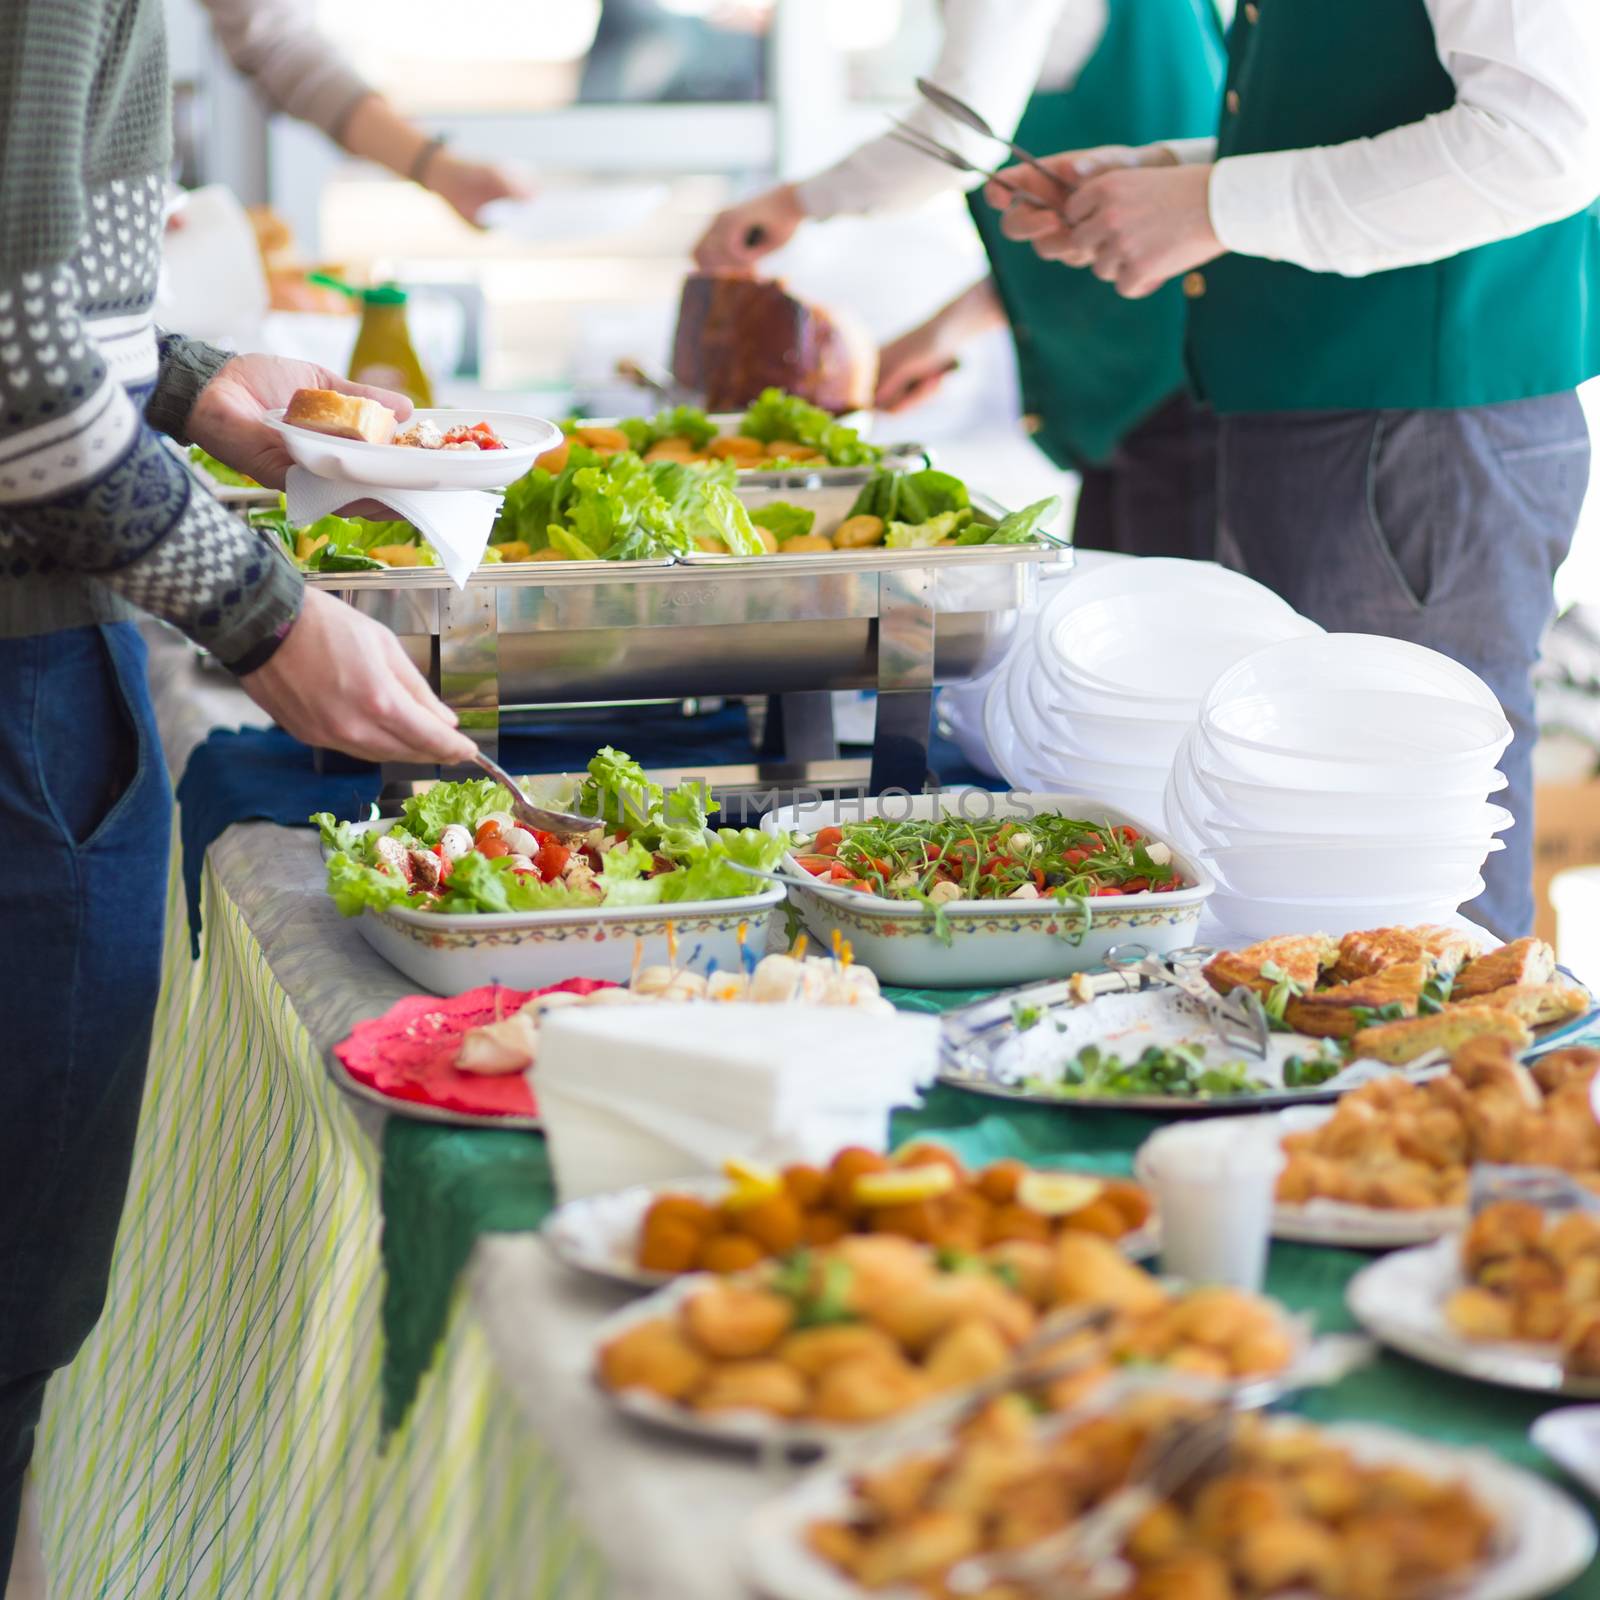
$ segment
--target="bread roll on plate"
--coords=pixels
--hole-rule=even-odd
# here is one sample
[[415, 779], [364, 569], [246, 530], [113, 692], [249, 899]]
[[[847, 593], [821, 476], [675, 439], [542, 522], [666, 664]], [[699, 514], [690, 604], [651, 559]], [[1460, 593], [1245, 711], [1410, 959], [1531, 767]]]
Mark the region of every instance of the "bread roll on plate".
[[376, 400], [327, 390], [304, 388], [294, 393], [284, 414], [284, 421], [291, 425], [341, 438], [382, 445], [391, 444], [397, 427], [397, 418], [394, 412]]

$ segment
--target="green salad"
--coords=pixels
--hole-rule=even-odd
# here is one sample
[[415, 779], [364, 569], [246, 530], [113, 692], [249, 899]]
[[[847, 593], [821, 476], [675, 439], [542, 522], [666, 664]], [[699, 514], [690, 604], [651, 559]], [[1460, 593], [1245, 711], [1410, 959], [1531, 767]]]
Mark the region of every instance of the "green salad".
[[188, 447], [188, 459], [219, 484], [227, 487], [248, 488], [261, 488], [256, 481], [213, 456], [197, 444]]
[[996, 525], [976, 520], [966, 483], [948, 473], [931, 468], [914, 472], [879, 470], [861, 490], [846, 520], [874, 519], [882, 525], [882, 536], [875, 541], [890, 549], [1028, 543], [1060, 505], [1054, 495], [1009, 514]]
[[[405, 521], [376, 521], [364, 518], [329, 515], [298, 527], [291, 523], [281, 495], [276, 506], [258, 508], [249, 513], [250, 524], [277, 537], [292, 560], [303, 570], [310, 572], [344, 573], [403, 567], [438, 567], [440, 558], [415, 526]], [[485, 553], [484, 562], [499, 562], [503, 557], [493, 546]]]
[[717, 805], [701, 785], [685, 784], [665, 792], [626, 754], [605, 746], [593, 758], [572, 802], [581, 813], [607, 818], [606, 825], [580, 835], [559, 835], [519, 825], [510, 812], [510, 794], [492, 779], [439, 783], [404, 802], [400, 818], [387, 828], [339, 821], [326, 811], [311, 817], [328, 849], [327, 890], [344, 916], [399, 906], [451, 914], [679, 904], [733, 899], [759, 892], [761, 885], [738, 867], [775, 869], [789, 840], [752, 829], [714, 829], [708, 822]]
[[[1031, 1076], [1023, 1081], [1030, 1091], [1070, 1098], [1154, 1096], [1189, 1099], [1275, 1092], [1276, 1085], [1256, 1075], [1245, 1060], [1208, 1061], [1203, 1043], [1180, 1043], [1168, 1046], [1150, 1045], [1131, 1061], [1093, 1044], [1063, 1062], [1053, 1074]], [[1330, 1040], [1310, 1054], [1290, 1056], [1281, 1071], [1281, 1087], [1290, 1090], [1314, 1088], [1338, 1074], [1347, 1065], [1345, 1054]]]

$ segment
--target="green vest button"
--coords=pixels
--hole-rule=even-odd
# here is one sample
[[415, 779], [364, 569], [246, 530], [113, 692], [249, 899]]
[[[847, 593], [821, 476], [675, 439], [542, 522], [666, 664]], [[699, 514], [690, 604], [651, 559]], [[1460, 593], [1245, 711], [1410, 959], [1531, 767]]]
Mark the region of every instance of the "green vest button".
[[1208, 289], [1204, 274], [1198, 271], [1192, 271], [1184, 277], [1182, 286], [1185, 296], [1191, 300], [1203, 297]]
[[1230, 115], [1238, 115], [1241, 104], [1241, 98], [1237, 90], [1229, 89], [1225, 97], [1225, 104], [1227, 111]]
[[1243, 8], [1243, 15], [1246, 22], [1253, 25], [1259, 21], [1260, 13], [1259, 6], [1253, 3], [1247, 3]]

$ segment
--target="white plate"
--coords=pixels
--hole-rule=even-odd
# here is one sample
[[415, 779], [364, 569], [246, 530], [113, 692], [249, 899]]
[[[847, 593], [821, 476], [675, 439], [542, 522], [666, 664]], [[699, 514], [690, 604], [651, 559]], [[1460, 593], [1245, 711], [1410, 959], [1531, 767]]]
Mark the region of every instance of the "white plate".
[[[1193, 886], [1169, 893], [1144, 893], [1092, 903], [1087, 931], [1078, 904], [1047, 901], [954, 901], [944, 908], [950, 943], [937, 938], [933, 914], [919, 902], [898, 901], [854, 891], [796, 887], [792, 892], [801, 920], [826, 952], [836, 931], [851, 941], [855, 956], [886, 983], [912, 987], [963, 988], [1013, 985], [1063, 976], [1101, 964], [1113, 945], [1137, 941], [1156, 953], [1192, 945], [1201, 910], [1213, 887], [1211, 877], [1192, 859], [1175, 850], [1172, 865]], [[781, 808], [762, 820], [763, 831], [813, 833], [822, 826], [881, 818], [928, 820], [969, 807], [973, 819], [1057, 813], [1111, 825], [1132, 824], [1156, 840], [1164, 838], [1159, 826], [1095, 799], [1066, 794], [948, 790], [939, 794], [825, 801]], [[784, 859], [789, 873], [806, 876], [791, 854]]]
[[504, 487], [528, 472], [537, 458], [561, 442], [562, 433], [555, 423], [517, 413], [418, 408], [401, 426], [424, 419], [433, 421], [442, 431], [486, 421], [507, 446], [504, 450], [479, 451], [431, 450], [337, 438], [285, 422], [283, 408], [265, 413], [262, 419], [281, 433], [295, 463], [321, 478], [375, 488], [434, 490], [490, 490]]
[[[666, 1194], [688, 1194], [716, 1204], [732, 1187], [724, 1176], [706, 1176], [629, 1188], [566, 1203], [551, 1213], [540, 1230], [554, 1255], [571, 1268], [625, 1286], [655, 1290], [684, 1276], [641, 1268], [636, 1262], [636, 1247], [643, 1218], [657, 1197]], [[1159, 1224], [1154, 1217], [1116, 1242], [1121, 1253], [1139, 1261], [1153, 1256], [1159, 1248]]]
[[[1594, 1556], [1597, 1540], [1592, 1520], [1567, 1494], [1544, 1480], [1481, 1449], [1460, 1450], [1372, 1423], [1341, 1423], [1321, 1430], [1347, 1446], [1363, 1463], [1391, 1462], [1436, 1476], [1463, 1480], [1476, 1497], [1499, 1517], [1506, 1544], [1464, 1587], [1450, 1590], [1451, 1600], [1539, 1600], [1584, 1571]], [[824, 1470], [809, 1475], [749, 1519], [741, 1540], [740, 1571], [763, 1600], [866, 1600], [868, 1593], [811, 1552], [805, 1532], [814, 1521], [847, 1515], [852, 1505], [848, 1473]]]
[[1593, 1496], [1600, 1498], [1600, 1405], [1561, 1408], [1547, 1413], [1537, 1419], [1530, 1430], [1530, 1437], [1539, 1448], [1585, 1486]]
[[[669, 928], [676, 939], [678, 964], [704, 972], [713, 962], [720, 970], [739, 970], [742, 959], [738, 929], [748, 923], [745, 946], [759, 955], [765, 951], [765, 925], [771, 910], [783, 900], [783, 888], [774, 887], [734, 899], [636, 907], [590, 907], [531, 912], [443, 915], [400, 907], [364, 912], [356, 920], [358, 933], [384, 958], [418, 985], [436, 994], [456, 994], [491, 982], [518, 989], [544, 988], [573, 976], [627, 983], [634, 966], [636, 944], [642, 946], [642, 966], [669, 962]], [[358, 827], [389, 826], [387, 819]]]
[[[597, 1371], [599, 1352], [606, 1343], [639, 1324], [662, 1318], [674, 1319], [683, 1300], [702, 1287], [727, 1280], [704, 1273], [681, 1277], [611, 1314], [595, 1329], [590, 1366], [592, 1380], [603, 1395], [626, 1416], [654, 1428], [713, 1443], [782, 1456], [803, 1456], [859, 1446], [873, 1427], [910, 1424], [922, 1412], [932, 1414], [955, 1397], [953, 1393], [934, 1397], [923, 1405], [868, 1424], [833, 1423], [806, 1419], [786, 1419], [767, 1412], [752, 1410], [703, 1413], [675, 1403], [654, 1392], [640, 1389], [613, 1391], [601, 1385]], [[1291, 1338], [1294, 1364], [1317, 1362], [1309, 1319], [1293, 1314], [1279, 1304], [1283, 1331]], [[1186, 1392], [1200, 1399], [1224, 1397], [1231, 1385], [1191, 1375], [1173, 1375]], [[1127, 1379], [1131, 1383], [1162, 1383], [1158, 1369], [1144, 1367]]]
[[1451, 1327], [1443, 1311], [1449, 1294], [1467, 1285], [1459, 1266], [1460, 1235], [1454, 1233], [1429, 1245], [1399, 1251], [1381, 1258], [1357, 1273], [1347, 1287], [1347, 1307], [1369, 1332], [1384, 1343], [1428, 1365], [1504, 1387], [1583, 1398], [1600, 1398], [1600, 1377], [1568, 1376], [1560, 1363], [1558, 1346], [1552, 1343], [1468, 1340]]

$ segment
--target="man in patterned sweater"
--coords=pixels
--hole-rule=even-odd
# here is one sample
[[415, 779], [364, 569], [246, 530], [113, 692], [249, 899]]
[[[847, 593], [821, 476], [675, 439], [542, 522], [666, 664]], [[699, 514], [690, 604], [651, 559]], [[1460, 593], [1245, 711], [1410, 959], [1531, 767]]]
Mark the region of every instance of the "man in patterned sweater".
[[462, 761], [474, 748], [387, 631], [325, 594], [310, 592], [278, 552], [203, 491], [156, 435], [192, 440], [262, 482], [280, 485], [288, 459], [261, 415], [304, 385], [371, 393], [405, 411], [401, 397], [348, 384], [315, 365], [225, 353], [154, 329], [151, 318], [170, 142], [162, 0], [8, 0], [0, 26], [0, 827], [8, 873], [0, 936], [8, 999], [0, 1080], [0, 1588], [10, 1564], [23, 1473], [49, 1372], [69, 1362], [100, 1311], [128, 1171], [158, 983], [171, 799], [144, 681], [142, 644], [130, 618], [161, 617], [213, 652], [261, 706], [301, 739], [375, 759]]

